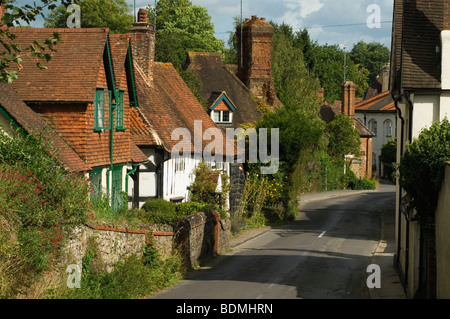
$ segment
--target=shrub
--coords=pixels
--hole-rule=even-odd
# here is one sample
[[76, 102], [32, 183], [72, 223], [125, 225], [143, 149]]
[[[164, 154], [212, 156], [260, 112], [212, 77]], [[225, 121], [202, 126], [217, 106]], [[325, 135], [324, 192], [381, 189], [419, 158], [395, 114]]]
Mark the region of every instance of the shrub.
[[343, 179], [347, 189], [358, 190], [375, 190], [377, 187], [378, 183], [376, 180], [365, 177], [361, 179], [358, 178], [353, 171], [349, 170], [343, 177]]
[[434, 225], [434, 216], [439, 194], [445, 174], [445, 163], [450, 160], [450, 124], [446, 117], [441, 123], [437, 122], [432, 125], [429, 129], [423, 129], [419, 136], [407, 145], [405, 152], [400, 161], [399, 168], [399, 183], [410, 196], [410, 204], [417, 212], [417, 218], [423, 227]]
[[207, 205], [208, 204], [196, 202], [184, 202], [176, 205], [176, 209], [177, 213], [181, 216], [188, 216], [192, 214], [194, 214], [203, 210]]
[[191, 201], [204, 203], [211, 204], [219, 204], [218, 197], [216, 191], [220, 171], [214, 171], [203, 162], [198, 165], [195, 171], [195, 181], [191, 184], [190, 188], [191, 196]]
[[180, 216], [176, 210], [176, 204], [166, 200], [162, 199], [150, 199], [144, 203], [140, 211], [139, 216], [141, 220], [148, 223], [161, 224], [172, 224], [179, 220]]
[[385, 175], [393, 181], [395, 181], [395, 175], [393, 174], [395, 170], [397, 151], [397, 138], [393, 138], [382, 146], [381, 155], [381, 160], [384, 164]]

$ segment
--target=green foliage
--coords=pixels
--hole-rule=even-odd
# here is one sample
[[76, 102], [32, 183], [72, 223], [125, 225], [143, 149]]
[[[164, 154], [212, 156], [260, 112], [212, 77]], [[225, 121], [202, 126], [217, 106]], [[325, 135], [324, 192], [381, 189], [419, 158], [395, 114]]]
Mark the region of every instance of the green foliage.
[[218, 199], [218, 195], [216, 192], [216, 190], [220, 173], [219, 171], [214, 171], [202, 161], [197, 167], [194, 173], [196, 178], [190, 187], [190, 197], [191, 201], [204, 203], [209, 204], [220, 204]]
[[291, 27], [285, 24], [278, 25], [274, 24], [275, 32], [272, 43], [272, 71], [279, 99], [286, 105], [292, 106], [298, 104], [298, 101], [311, 99], [310, 103], [301, 103], [304, 111], [318, 112], [318, 102], [316, 93], [320, 87], [319, 81], [308, 73], [301, 48], [296, 47], [294, 43], [294, 35]]
[[144, 255], [142, 258], [136, 255], [132, 255], [123, 259], [116, 264], [114, 270], [109, 273], [99, 268], [95, 263], [99, 257], [95, 246], [91, 246], [83, 259], [83, 270], [80, 289], [67, 289], [63, 282], [60, 289], [50, 289], [47, 293], [47, 297], [53, 299], [139, 299], [148, 296], [177, 282], [182, 276], [181, 268], [182, 264], [181, 257], [175, 255], [163, 260], [154, 248], [148, 247], [144, 247]]
[[[49, 38], [42, 43], [36, 40], [31, 43], [26, 47], [21, 47], [15, 43], [16, 36], [14, 33], [14, 27], [24, 23], [30, 25], [31, 22], [36, 20], [37, 15], [42, 13], [45, 8], [52, 9], [56, 7], [55, 3], [59, 0], [41, 0], [38, 6], [36, 3], [19, 6], [13, 5], [14, 1], [9, 1], [6, 6], [7, 11], [2, 17], [0, 21], [0, 46], [5, 50], [0, 52], [0, 83], [11, 83], [18, 78], [18, 72], [23, 68], [22, 65], [23, 58], [29, 58], [33, 60], [38, 68], [46, 70], [46, 66], [41, 63], [48, 62], [52, 57], [52, 52], [57, 51], [54, 47], [60, 39], [59, 34], [55, 33]], [[67, 4], [69, 1], [62, 0], [62, 4]]]
[[173, 224], [181, 218], [176, 211], [176, 204], [166, 200], [162, 199], [150, 199], [144, 203], [141, 210], [139, 215], [140, 219], [147, 223], [164, 224]]
[[417, 212], [417, 218], [423, 227], [433, 226], [434, 222], [434, 216], [439, 194], [445, 174], [445, 163], [450, 160], [450, 123], [446, 117], [442, 122], [436, 122], [428, 129], [423, 129], [419, 136], [407, 145], [405, 152], [400, 161], [399, 168], [399, 183], [410, 196], [410, 204]]
[[[75, 0], [74, 3], [80, 6], [81, 18], [81, 28], [93, 28], [108, 27], [111, 33], [128, 33], [134, 20], [133, 15], [129, 14], [131, 9], [126, 0]], [[67, 11], [67, 5], [61, 5], [52, 10], [45, 18], [45, 22], [44, 26], [47, 28], [67, 28], [67, 19], [72, 13]]]
[[204, 210], [207, 205], [208, 204], [197, 202], [184, 202], [176, 205], [176, 209], [177, 213], [181, 216], [188, 216]]
[[221, 52], [223, 48], [223, 42], [215, 38], [214, 33], [214, 26], [207, 11], [203, 6], [193, 5], [191, 1], [187, 0], [159, 0], [156, 5], [156, 9], [150, 5], [148, 7], [148, 19], [153, 22], [156, 14], [156, 37], [155, 60], [162, 62], [171, 62], [177, 70], [181, 70], [185, 63], [188, 51], [201, 52]]
[[368, 81], [369, 85], [375, 82], [380, 72], [380, 70], [384, 65], [390, 61], [390, 52], [388, 48], [382, 44], [375, 42], [367, 43], [363, 41], [359, 41], [358, 43], [354, 45], [350, 53], [350, 57], [352, 61], [356, 64], [361, 66], [369, 71], [368, 77]]
[[397, 154], [397, 138], [395, 137], [383, 145], [381, 151], [381, 160], [384, 164], [384, 167], [385, 173], [390, 179], [394, 181], [395, 179], [395, 175], [394, 175], [396, 164], [397, 158], [396, 160]]
[[326, 131], [328, 138], [329, 143], [328, 146], [328, 152], [332, 158], [342, 158], [348, 154], [353, 154], [358, 157], [360, 153], [360, 148], [361, 142], [360, 137], [358, 131], [354, 127], [354, 121], [344, 114], [337, 114], [334, 119], [334, 120], [327, 124]]
[[347, 189], [358, 190], [374, 190], [376, 189], [378, 184], [376, 180], [372, 179], [366, 177], [361, 179], [357, 178], [357, 177], [353, 171], [349, 170], [348, 170], [346, 174], [343, 177], [344, 184], [345, 184]]
[[14, 132], [9, 136], [0, 131], [0, 222], [8, 227], [0, 227], [0, 238], [4, 238], [5, 229], [15, 238], [12, 242], [15, 249], [14, 254], [6, 250], [0, 253], [0, 264], [13, 264], [4, 273], [0, 273], [0, 281], [17, 276], [21, 281], [12, 282], [15, 286], [9, 288], [9, 293], [13, 295], [14, 289], [18, 289], [28, 284], [32, 277], [52, 268], [59, 255], [66, 238], [66, 232], [74, 226], [84, 222], [89, 211], [89, 182], [81, 175], [69, 175], [60, 165], [55, 152], [50, 152], [54, 147], [40, 135], [31, 135], [23, 136], [20, 131]]

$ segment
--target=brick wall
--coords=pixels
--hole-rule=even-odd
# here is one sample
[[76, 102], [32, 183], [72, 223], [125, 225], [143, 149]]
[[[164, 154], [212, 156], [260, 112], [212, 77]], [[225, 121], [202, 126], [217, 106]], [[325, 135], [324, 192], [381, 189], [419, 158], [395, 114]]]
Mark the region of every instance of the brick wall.
[[87, 250], [89, 238], [94, 238], [97, 244], [98, 251], [106, 271], [112, 271], [115, 265], [121, 258], [133, 255], [142, 256], [144, 246], [153, 244], [163, 258], [171, 256], [175, 249], [181, 250], [184, 261], [187, 265], [194, 266], [204, 258], [228, 251], [231, 228], [231, 223], [229, 219], [221, 219], [219, 213], [204, 213], [200, 212], [189, 216], [183, 219], [176, 225], [146, 225], [136, 230], [122, 229], [112, 225], [87, 225], [76, 228], [69, 236], [69, 241], [65, 246], [66, 258], [63, 263], [70, 264], [75, 263], [82, 268], [82, 260]]

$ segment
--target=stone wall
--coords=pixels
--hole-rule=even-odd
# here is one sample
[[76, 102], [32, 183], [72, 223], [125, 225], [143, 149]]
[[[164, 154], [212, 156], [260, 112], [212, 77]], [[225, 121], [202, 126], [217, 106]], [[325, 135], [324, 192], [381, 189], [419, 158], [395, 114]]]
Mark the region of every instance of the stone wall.
[[116, 263], [125, 257], [132, 255], [142, 256], [144, 246], [153, 244], [162, 257], [166, 258], [172, 255], [175, 249], [180, 251], [186, 264], [194, 267], [201, 259], [218, 254], [226, 252], [229, 248], [230, 228], [231, 222], [227, 219], [222, 220], [218, 212], [208, 213], [201, 212], [189, 216], [181, 220], [175, 225], [149, 225], [136, 230], [115, 227], [110, 225], [96, 225], [88, 224], [76, 228], [69, 236], [69, 240], [65, 247], [67, 258], [64, 262], [68, 264], [76, 264], [82, 269], [82, 260], [87, 251], [89, 239], [93, 238], [97, 245], [98, 253], [101, 258], [106, 271], [112, 271]]

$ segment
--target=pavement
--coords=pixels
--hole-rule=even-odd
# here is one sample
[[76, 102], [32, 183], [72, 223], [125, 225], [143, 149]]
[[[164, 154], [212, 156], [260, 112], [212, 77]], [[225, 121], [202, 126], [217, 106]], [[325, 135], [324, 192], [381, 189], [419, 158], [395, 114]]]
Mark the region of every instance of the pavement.
[[[380, 240], [372, 256], [371, 264], [375, 264], [380, 266], [381, 274], [381, 288], [369, 288], [369, 294], [371, 299], [407, 299], [398, 274], [394, 266], [395, 240], [395, 202], [388, 204], [381, 213], [381, 233]], [[300, 203], [326, 199], [334, 197], [350, 196], [358, 193], [371, 192], [366, 190], [338, 190], [325, 192], [300, 195]], [[230, 240], [230, 247], [232, 250], [243, 243], [253, 239], [269, 231], [272, 227], [265, 227], [243, 231], [239, 234]], [[380, 186], [383, 188], [382, 183], [377, 190], [373, 191], [380, 191]]]

